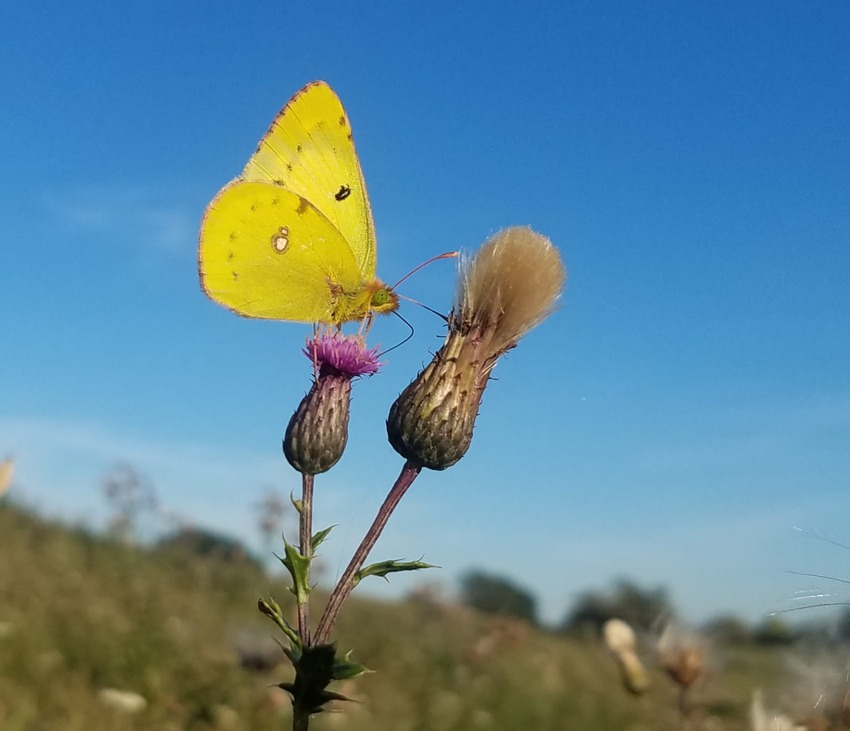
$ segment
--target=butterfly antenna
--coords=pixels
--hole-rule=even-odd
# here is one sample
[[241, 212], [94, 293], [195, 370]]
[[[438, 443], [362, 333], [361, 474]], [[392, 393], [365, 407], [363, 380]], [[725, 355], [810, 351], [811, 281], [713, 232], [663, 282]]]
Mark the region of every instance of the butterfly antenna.
[[408, 336], [398, 343], [384, 351], [378, 354], [379, 358], [394, 350], [409, 341], [413, 337], [414, 329], [412, 325], [402, 316], [397, 311], [393, 311], [392, 314], [396, 315], [408, 328], [409, 332]]
[[391, 289], [395, 290], [399, 285], [416, 272], [431, 263], [438, 260], [450, 258], [455, 258], [459, 256], [459, 251], [453, 251], [451, 252], [447, 252], [431, 258], [417, 266], [393, 285]]
[[[434, 314], [441, 318], [444, 322], [448, 322], [448, 317], [440, 312], [418, 301], [403, 295], [397, 294], [400, 300], [401, 299], [421, 307]], [[400, 317], [397, 312], [393, 312]]]

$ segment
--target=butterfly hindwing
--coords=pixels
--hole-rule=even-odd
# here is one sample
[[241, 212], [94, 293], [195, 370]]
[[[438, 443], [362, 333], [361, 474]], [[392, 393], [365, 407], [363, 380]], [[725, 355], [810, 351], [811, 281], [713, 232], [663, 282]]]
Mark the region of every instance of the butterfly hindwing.
[[344, 320], [347, 299], [363, 289], [359, 268], [339, 229], [309, 201], [289, 189], [271, 183], [237, 180], [220, 191], [208, 207], [202, 224], [199, 263], [204, 290], [213, 299], [244, 316], [310, 322], [331, 322]]

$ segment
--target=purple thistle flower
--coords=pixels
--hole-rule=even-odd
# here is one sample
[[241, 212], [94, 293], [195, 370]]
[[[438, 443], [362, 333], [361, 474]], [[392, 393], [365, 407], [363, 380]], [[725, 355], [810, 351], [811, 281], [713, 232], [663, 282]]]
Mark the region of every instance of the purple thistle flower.
[[308, 340], [303, 352], [317, 366], [320, 376], [324, 373], [332, 373], [350, 378], [377, 373], [381, 365], [378, 359], [378, 347], [368, 349], [363, 339], [358, 336], [349, 336], [339, 332], [329, 333], [325, 331]]
[[378, 348], [368, 349], [363, 337], [345, 335], [340, 332], [323, 331], [308, 340], [303, 352], [314, 364], [316, 376], [312, 387], [302, 400], [287, 427], [283, 442], [283, 451], [290, 464], [302, 474], [315, 475], [329, 470], [341, 458], [347, 442], [350, 407], [351, 382], [356, 377], [375, 374], [379, 369]]

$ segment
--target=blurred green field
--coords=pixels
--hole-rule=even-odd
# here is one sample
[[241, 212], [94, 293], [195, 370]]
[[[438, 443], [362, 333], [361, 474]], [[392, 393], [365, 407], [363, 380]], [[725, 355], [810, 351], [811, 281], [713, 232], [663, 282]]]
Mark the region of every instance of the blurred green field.
[[[293, 675], [272, 641], [276, 628], [255, 609], [260, 594], [288, 602], [285, 586], [270, 580], [254, 562], [201, 558], [179, 549], [157, 550], [134, 547], [115, 540], [46, 522], [7, 502], [0, 505], [0, 730], [10, 731], [138, 729], [247, 730], [286, 729], [289, 724], [289, 697], [273, 685]], [[396, 604], [357, 599], [357, 592], [340, 619], [338, 644], [375, 671], [336, 689], [358, 700], [314, 719], [314, 729], [392, 729], [398, 731], [609, 729], [680, 729], [674, 684], [657, 669], [650, 667], [652, 686], [647, 696], [635, 698], [622, 689], [616, 664], [597, 637], [571, 638], [535, 629], [518, 621], [491, 617], [421, 597]], [[749, 729], [748, 711], [752, 690], [763, 687], [768, 697], [783, 684], [781, 651], [749, 646], [736, 649], [715, 647], [707, 676], [694, 690], [690, 729]], [[133, 715], [107, 706], [98, 693], [105, 687], [139, 692], [149, 705]], [[281, 660], [277, 667], [250, 670], [269, 658]]]

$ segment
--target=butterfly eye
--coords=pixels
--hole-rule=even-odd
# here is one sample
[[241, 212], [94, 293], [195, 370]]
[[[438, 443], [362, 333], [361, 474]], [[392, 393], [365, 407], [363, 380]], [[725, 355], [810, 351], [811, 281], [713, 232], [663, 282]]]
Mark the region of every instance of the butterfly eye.
[[387, 289], [382, 288], [375, 291], [372, 298], [372, 306], [379, 307], [386, 304], [390, 301], [390, 295]]

